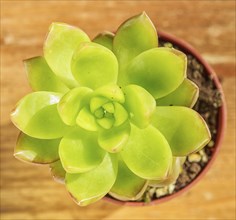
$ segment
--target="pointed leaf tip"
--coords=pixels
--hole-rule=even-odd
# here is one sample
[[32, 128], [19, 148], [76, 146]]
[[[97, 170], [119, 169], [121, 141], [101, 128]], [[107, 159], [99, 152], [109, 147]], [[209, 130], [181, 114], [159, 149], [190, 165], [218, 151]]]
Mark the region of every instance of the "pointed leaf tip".
[[118, 84], [122, 86], [128, 84], [126, 71], [128, 63], [135, 57], [141, 53], [145, 51], [158, 46], [158, 39], [156, 30], [153, 24], [149, 18], [144, 12], [140, 14], [130, 18], [123, 23], [118, 29], [114, 38], [113, 43], [113, 50], [117, 57], [119, 64], [119, 73]]
[[127, 68], [127, 79], [130, 84], [135, 84], [141, 86], [149, 92], [155, 98], [160, 98], [168, 94], [176, 89], [183, 81], [186, 76], [186, 55], [179, 51], [169, 48], [163, 48], [159, 47], [145, 51], [136, 57], [132, 60]]
[[58, 150], [60, 142], [61, 139], [50, 139], [52, 140], [39, 139], [31, 137], [21, 132], [19, 135], [14, 152], [14, 156], [19, 159], [25, 161], [33, 163], [44, 164], [48, 164], [53, 162], [59, 159]]
[[80, 29], [70, 25], [63, 23], [56, 22], [51, 24], [47, 37], [44, 44], [44, 56], [48, 64], [53, 71], [68, 87], [72, 88], [78, 86], [78, 84], [74, 78], [71, 72], [71, 62], [72, 56], [76, 48], [83, 42], [89, 42], [90, 40], [88, 36]]
[[199, 150], [205, 146], [211, 139], [211, 135], [208, 127], [206, 123], [199, 113], [189, 108], [180, 106], [160, 106], [156, 108], [156, 109], [152, 119], [152, 125], [156, 127], [166, 138], [171, 148], [172, 152], [174, 156], [186, 156], [189, 154]]
[[191, 81], [189, 79], [185, 78], [181, 85], [175, 90], [167, 95], [163, 97], [156, 100], [157, 106], [183, 106], [191, 108], [194, 106], [198, 98], [199, 94], [199, 89], [197, 85]]
[[101, 164], [97, 167], [88, 172], [79, 174], [72, 174], [66, 173], [66, 188], [79, 206], [85, 206], [95, 202], [105, 196], [109, 191], [113, 185], [115, 181], [117, 175], [118, 163], [116, 155], [107, 153], [104, 158]]
[[23, 61], [24, 63], [28, 78], [31, 88], [35, 91], [49, 91], [63, 93], [67, 92], [69, 89], [53, 72], [48, 65], [44, 57], [34, 57]]
[[35, 138], [44, 139], [53, 139], [62, 137], [63, 135], [69, 127], [64, 124], [61, 119], [58, 113], [57, 108], [57, 104], [60, 100], [62, 94], [58, 93], [49, 92], [43, 91], [38, 92], [30, 93], [20, 100], [17, 104], [16, 108], [11, 114], [11, 120], [16, 126], [18, 128], [26, 134]]

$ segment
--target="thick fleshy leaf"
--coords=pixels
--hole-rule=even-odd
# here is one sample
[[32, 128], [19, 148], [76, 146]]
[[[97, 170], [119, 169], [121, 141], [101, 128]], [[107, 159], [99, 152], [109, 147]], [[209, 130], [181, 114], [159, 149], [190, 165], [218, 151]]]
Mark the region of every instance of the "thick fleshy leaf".
[[186, 107], [174, 106], [157, 107], [152, 120], [152, 124], [164, 135], [168, 142], [171, 148], [172, 152], [174, 156], [185, 156], [189, 154], [199, 150], [205, 146], [209, 142], [211, 138], [210, 132], [205, 121], [203, 119], [197, 112], [191, 109]]
[[101, 149], [97, 142], [97, 134], [93, 132], [86, 131], [77, 127], [76, 129], [72, 131], [62, 138], [59, 148], [59, 153], [61, 162], [65, 170], [69, 173], [79, 173], [86, 172], [98, 166], [102, 161], [106, 152], [102, 149]]
[[50, 164], [50, 170], [54, 180], [57, 182], [64, 184], [65, 182], [65, 178], [66, 172], [63, 167], [60, 160], [58, 160], [55, 162]]
[[177, 157], [173, 157], [172, 162], [172, 164], [168, 172], [168, 174], [166, 178], [162, 180], [150, 180], [149, 183], [150, 186], [158, 187], [162, 187], [167, 186], [174, 183], [177, 179], [180, 173], [182, 165], [182, 161], [184, 158]]
[[114, 122], [114, 118], [109, 118], [103, 117], [105, 118], [97, 119], [96, 120], [96, 121], [101, 127], [105, 129], [109, 129], [113, 126]]
[[167, 141], [165, 138], [157, 129], [150, 125], [144, 129], [140, 129], [131, 123], [131, 131], [130, 136], [128, 142], [124, 147], [121, 153], [123, 159], [126, 164], [131, 171], [140, 177], [146, 179], [162, 179], [166, 176], [171, 165], [172, 155], [171, 150]]
[[30, 59], [24, 60], [24, 62], [26, 70], [31, 88], [35, 91], [49, 91], [63, 93], [67, 92], [69, 90], [67, 86], [54, 74], [48, 65], [44, 58], [39, 56], [40, 57], [35, 57]]
[[176, 89], [183, 81], [186, 76], [186, 70], [187, 60], [186, 55], [179, 51], [171, 48], [162, 47], [158, 48], [151, 49], [142, 53], [133, 59], [129, 65], [127, 70], [128, 78], [130, 83], [136, 84], [141, 86], [152, 94], [156, 98], [160, 98], [168, 94]]
[[97, 97], [92, 97], [90, 101], [90, 111], [93, 113], [102, 106], [106, 103], [110, 102], [109, 101], [107, 98], [100, 96], [95, 96]]
[[106, 103], [102, 105], [103, 109], [107, 112], [111, 113], [111, 114], [115, 112], [115, 108], [113, 103], [109, 102], [110, 103]]
[[75, 125], [77, 116], [82, 107], [83, 107], [87, 104], [88, 104], [89, 99], [88, 101], [89, 94], [93, 93], [92, 92], [92, 90], [86, 87], [78, 87], [71, 90], [63, 96], [57, 106], [59, 114], [64, 123], [70, 125]]
[[94, 97], [99, 96], [105, 97], [106, 98], [110, 100], [111, 101], [119, 102], [120, 103], [124, 103], [125, 101], [125, 97], [123, 92], [119, 86], [115, 85], [108, 85], [101, 87], [94, 91]]
[[116, 155], [107, 153], [104, 158], [103, 162], [97, 167], [92, 170], [85, 173], [77, 174], [72, 174], [66, 173], [66, 185], [67, 189], [77, 203], [77, 204], [81, 206], [85, 206], [94, 202], [95, 202], [107, 194], [113, 185], [116, 179], [118, 163]]
[[123, 124], [128, 118], [129, 116], [127, 112], [124, 107], [120, 104], [118, 103], [114, 103], [114, 120], [115, 118], [114, 126], [119, 126]]
[[25, 161], [34, 163], [45, 164], [51, 163], [59, 159], [58, 150], [59, 144], [61, 139], [51, 139], [53, 140], [38, 139], [31, 137], [21, 132], [18, 138], [14, 152], [14, 156], [19, 159]]
[[130, 200], [136, 200], [140, 198], [144, 192], [147, 186], [147, 180], [144, 179], [139, 177], [132, 172], [131, 171], [126, 165], [122, 159], [120, 159], [118, 163], [118, 172], [117, 176], [116, 181], [110, 191], [109, 194], [113, 197], [117, 199], [125, 201]]
[[113, 41], [113, 49], [118, 59], [119, 63], [119, 73], [118, 84], [122, 86], [127, 84], [126, 73], [125, 69], [128, 63], [131, 60], [142, 52], [158, 46], [158, 39], [155, 27], [145, 12], [142, 13], [131, 18], [124, 22], [118, 29], [116, 33], [115, 37]]
[[199, 89], [197, 85], [190, 80], [186, 78], [178, 88], [172, 92], [168, 94], [168, 95], [156, 100], [157, 106], [184, 106], [192, 108], [196, 102], [198, 98], [199, 93]]
[[144, 128], [148, 126], [150, 122], [151, 117], [154, 112], [156, 107], [156, 103], [154, 98], [153, 98], [151, 94], [141, 87], [136, 85], [128, 85], [130, 86], [126, 86], [123, 90], [125, 95], [125, 106], [128, 111], [130, 115], [131, 121], [136, 125], [141, 128]]
[[107, 84], [112, 84], [117, 82], [118, 72], [118, 63], [116, 58], [114, 54], [108, 49], [98, 44], [90, 42], [91, 43], [86, 43], [76, 49], [73, 55], [71, 63], [71, 70], [76, 80], [78, 81], [79, 85], [95, 89]]
[[11, 115], [11, 119], [14, 124], [17, 127], [26, 134], [33, 137], [41, 139], [53, 139], [62, 137], [63, 135], [69, 127], [64, 124], [61, 119], [58, 113], [57, 108], [57, 104], [61, 98], [61, 94], [57, 93], [41, 91], [40, 92], [36, 92], [29, 94], [20, 100]]
[[118, 127], [113, 127], [107, 130], [101, 130], [99, 133], [98, 138], [98, 142], [101, 147], [107, 151], [111, 153], [116, 153], [120, 151], [126, 144], [128, 140], [130, 132], [130, 124], [128, 123], [126, 123]]
[[97, 35], [93, 40], [93, 42], [97, 43], [107, 48], [112, 51], [113, 49], [113, 42], [114, 34], [110, 32], [106, 31], [104, 32], [103, 32]]
[[76, 119], [76, 121], [77, 125], [78, 125], [82, 128], [89, 131], [97, 131], [98, 127], [98, 125], [97, 125], [95, 117], [92, 115], [88, 107], [84, 107], [79, 113]]
[[71, 72], [71, 62], [72, 56], [76, 48], [83, 42], [89, 42], [90, 40], [88, 36], [80, 29], [63, 23], [52, 23], [49, 29], [48, 35], [44, 44], [44, 56], [48, 64], [55, 74], [60, 77], [63, 82], [71, 88], [72, 88], [78, 85]]

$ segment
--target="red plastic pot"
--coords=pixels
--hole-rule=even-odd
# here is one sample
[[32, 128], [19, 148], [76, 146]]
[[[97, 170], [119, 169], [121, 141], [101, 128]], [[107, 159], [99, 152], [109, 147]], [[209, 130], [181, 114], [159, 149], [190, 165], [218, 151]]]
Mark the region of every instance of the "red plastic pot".
[[167, 42], [169, 42], [179, 47], [179, 49], [187, 54], [189, 54], [196, 58], [204, 67], [206, 71], [207, 74], [210, 75], [215, 85], [221, 93], [222, 101], [222, 105], [219, 109], [218, 120], [218, 125], [216, 139], [214, 147], [214, 151], [211, 158], [198, 176], [191, 182], [183, 188], [181, 189], [177, 192], [157, 199], [150, 202], [150, 203], [131, 201], [126, 202], [117, 200], [110, 197], [104, 197], [105, 200], [121, 205], [138, 206], [153, 205], [161, 203], [167, 201], [176, 197], [187, 191], [196, 184], [199, 180], [203, 178], [203, 177], [209, 169], [216, 157], [218, 153], [224, 136], [224, 132], [226, 125], [226, 105], [223, 91], [220, 83], [218, 78], [214, 71], [210, 66], [193, 47], [184, 41], [162, 31], [158, 31], [159, 38]]

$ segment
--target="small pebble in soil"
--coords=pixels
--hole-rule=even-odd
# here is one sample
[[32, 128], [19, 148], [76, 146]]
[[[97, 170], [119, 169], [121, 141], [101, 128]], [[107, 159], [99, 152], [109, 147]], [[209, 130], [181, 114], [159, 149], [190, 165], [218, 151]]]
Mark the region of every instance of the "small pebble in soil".
[[208, 143], [207, 147], [213, 147], [214, 145], [214, 141], [212, 140]]
[[188, 157], [188, 161], [191, 162], [197, 162], [201, 161], [201, 155], [200, 155], [197, 153], [192, 153], [194, 154], [190, 154]]
[[167, 194], [168, 192], [168, 187], [167, 186], [165, 187], [161, 187], [156, 189], [156, 197], [158, 198], [163, 196]]

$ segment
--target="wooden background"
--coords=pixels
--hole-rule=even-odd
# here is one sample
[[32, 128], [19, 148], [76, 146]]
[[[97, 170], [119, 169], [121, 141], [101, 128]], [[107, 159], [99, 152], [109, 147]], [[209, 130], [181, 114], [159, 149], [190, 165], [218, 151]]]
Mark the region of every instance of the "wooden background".
[[[175, 219], [189, 219], [224, 220], [235, 219], [235, 107], [235, 1], [229, 1], [114, 1], [24, 1], [1, 1], [1, 219], [69, 219]], [[88, 207], [82, 208], [73, 203], [63, 186], [52, 181], [47, 168], [39, 166], [32, 166], [14, 159], [12, 155], [18, 131], [10, 122], [9, 114], [15, 103], [22, 97], [30, 91], [24, 70], [22, 60], [42, 53], [42, 47], [45, 35], [51, 22], [60, 21], [81, 27], [85, 31], [92, 37], [102, 30], [115, 30], [121, 22], [133, 15], [139, 13], [145, 10], [157, 27], [186, 40], [202, 53], [203, 57], [212, 65], [222, 82], [227, 101], [228, 115], [228, 123], [227, 130], [220, 154], [210, 170], [200, 183], [199, 183], [187, 193], [171, 201], [157, 206], [141, 207], [122, 207], [105, 201], [101, 201]]]

